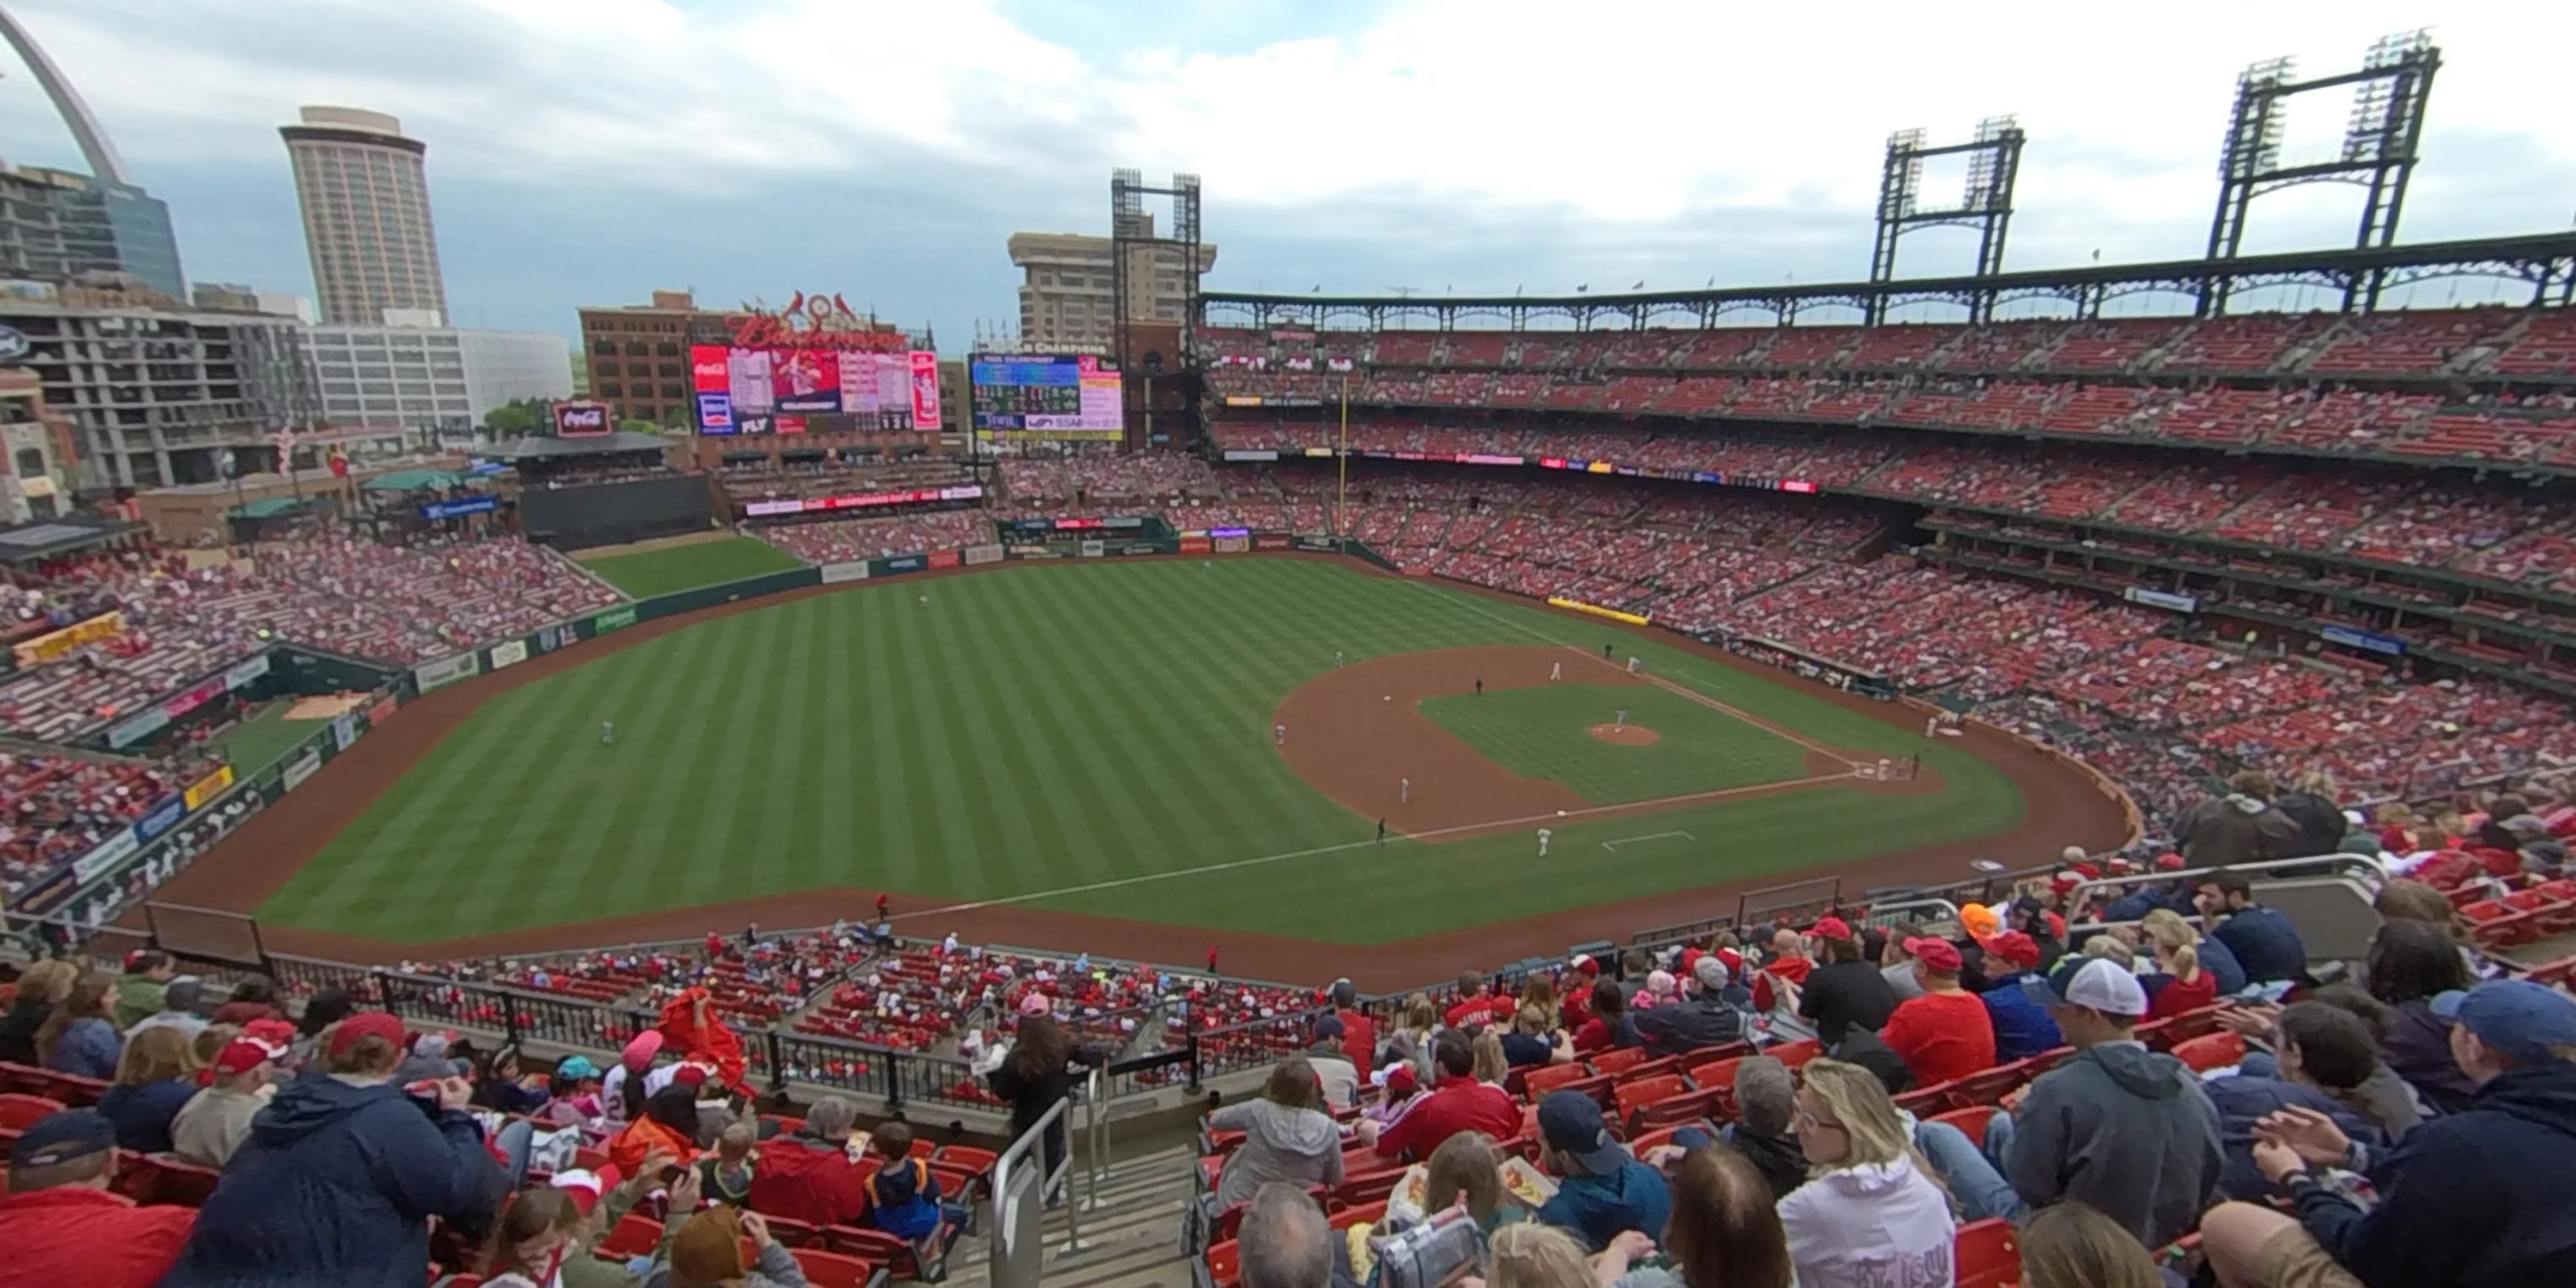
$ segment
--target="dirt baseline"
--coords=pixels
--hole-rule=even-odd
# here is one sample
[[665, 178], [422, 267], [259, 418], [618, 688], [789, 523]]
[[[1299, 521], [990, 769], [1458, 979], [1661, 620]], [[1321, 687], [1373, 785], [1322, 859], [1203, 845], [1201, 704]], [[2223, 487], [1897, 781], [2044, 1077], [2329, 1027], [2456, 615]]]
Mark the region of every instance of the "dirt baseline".
[[[895, 919], [902, 933], [1075, 951], [1112, 949], [1134, 959], [1180, 964], [1202, 963], [1213, 938], [1229, 975], [1320, 984], [1339, 974], [1372, 991], [1414, 987], [1467, 967], [1562, 950], [1571, 943], [1626, 939], [1640, 928], [1734, 913], [1740, 894], [1783, 881], [1774, 875], [1373, 945], [1356, 946], [1003, 905], [970, 907], [893, 891]], [[491, 696], [720, 616], [880, 585], [871, 582], [820, 586], [660, 619], [439, 690], [411, 704], [318, 772], [312, 782], [249, 819], [155, 894], [159, 900], [251, 914], [395, 781]], [[2007, 833], [1836, 867], [1846, 890], [1964, 879], [1970, 858], [1993, 856], [2016, 868], [2045, 861], [2067, 844], [2110, 850], [2131, 840], [2124, 806], [2097, 789], [2093, 772], [2073, 760], [1997, 730], [1971, 723], [1951, 745], [1988, 762], [2013, 781], [2029, 805], [2022, 823]], [[713, 928], [808, 926], [871, 915], [876, 888], [836, 887], [427, 943], [394, 943], [296, 927], [261, 925], [269, 950], [364, 963], [441, 960], [694, 938]], [[1614, 624], [1485, 588], [1441, 581], [1446, 590], [1551, 613], [1616, 645], [1639, 636], [1906, 729], [1921, 730], [1924, 707], [1865, 699], [1664, 631]], [[1329, 562], [1366, 576], [1398, 576], [1358, 559], [1318, 554], [1253, 555]], [[913, 581], [983, 573], [984, 568], [955, 568], [881, 580]]]

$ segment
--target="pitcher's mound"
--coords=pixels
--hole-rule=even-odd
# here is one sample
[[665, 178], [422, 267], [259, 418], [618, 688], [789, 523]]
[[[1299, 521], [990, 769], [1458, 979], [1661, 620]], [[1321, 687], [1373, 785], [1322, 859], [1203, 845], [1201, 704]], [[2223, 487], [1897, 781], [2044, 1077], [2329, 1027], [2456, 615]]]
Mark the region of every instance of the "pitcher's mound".
[[1634, 724], [1621, 725], [1603, 723], [1592, 726], [1589, 731], [1592, 736], [1603, 741], [1620, 745], [1637, 746], [1652, 745], [1660, 740], [1660, 735], [1650, 729]]

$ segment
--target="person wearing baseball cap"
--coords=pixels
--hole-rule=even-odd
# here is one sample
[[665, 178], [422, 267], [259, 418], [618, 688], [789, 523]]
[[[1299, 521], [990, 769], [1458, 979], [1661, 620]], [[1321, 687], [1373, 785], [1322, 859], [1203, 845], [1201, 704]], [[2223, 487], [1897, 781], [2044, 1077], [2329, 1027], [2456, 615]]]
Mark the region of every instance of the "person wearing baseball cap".
[[1537, 1120], [1548, 1170], [1564, 1179], [1557, 1193], [1534, 1213], [1536, 1221], [1568, 1230], [1593, 1254], [1602, 1251], [1624, 1230], [1660, 1237], [1670, 1212], [1670, 1192], [1662, 1175], [1636, 1160], [1608, 1131], [1599, 1101], [1587, 1093], [1561, 1090], [1545, 1097], [1538, 1106]]
[[1852, 928], [1842, 918], [1830, 916], [1820, 919], [1810, 931], [1822, 963], [1811, 971], [1800, 993], [1797, 1013], [1812, 1023], [1820, 1040], [1830, 1049], [1839, 1046], [1852, 1026], [1874, 1031], [1885, 1025], [1900, 1001], [1876, 964], [1867, 959]]
[[1367, 1078], [1374, 1072], [1377, 1047], [1374, 1021], [1360, 1005], [1356, 988], [1348, 978], [1339, 978], [1328, 988], [1326, 996], [1335, 1016], [1344, 1026], [1343, 1052], [1352, 1062], [1358, 1077]]
[[270, 1103], [273, 1063], [284, 1048], [247, 1035], [233, 1039], [219, 1052], [212, 1069], [213, 1083], [195, 1093], [172, 1122], [173, 1152], [184, 1161], [221, 1169], [248, 1137], [255, 1115]]
[[6, 1256], [0, 1282], [111, 1288], [150, 1288], [167, 1272], [189, 1234], [197, 1212], [177, 1206], [141, 1207], [110, 1189], [118, 1173], [114, 1125], [93, 1110], [81, 1109], [56, 1112], [27, 1125], [8, 1155], [8, 1193], [0, 1198], [0, 1248]]
[[[2477, 1088], [2468, 1110], [2429, 1120], [2387, 1154], [2357, 1146], [2324, 1115], [2296, 1110], [2274, 1114], [2256, 1125], [2255, 1163], [2271, 1181], [2286, 1186], [2298, 1206], [2295, 1219], [2261, 1204], [2229, 1203], [2209, 1213], [2203, 1227], [2210, 1259], [2228, 1284], [2390, 1288], [2479, 1288], [2576, 1283], [2576, 1211], [2566, 1199], [2576, 1188], [2576, 998], [2528, 980], [2503, 980], [2438, 995], [2433, 1010], [2453, 1021], [2450, 1043], [2457, 1063]], [[2309, 1170], [2329, 1165], [2362, 1172], [2375, 1183], [2379, 1203], [2367, 1212], [2321, 1182]]]
[[2035, 1208], [2068, 1199], [2082, 1201], [2110, 1216], [2148, 1248], [2160, 1247], [2188, 1233], [2219, 1193], [2224, 1167], [2218, 1115], [2194, 1072], [2170, 1055], [2149, 1051], [2132, 1033], [2150, 1005], [2144, 989], [2130, 971], [2106, 958], [2072, 959], [2050, 978], [2026, 978], [2018, 985], [2031, 1000], [2047, 1007], [2075, 1054], [2034, 1082], [2018, 1108], [1990, 1123], [1986, 1144], [2024, 1204]]
[[1315, 1020], [1312, 1030], [1312, 1043], [1303, 1054], [1314, 1066], [1327, 1104], [1332, 1112], [1346, 1110], [1357, 1103], [1361, 1077], [1356, 1063], [1344, 1050], [1347, 1028], [1337, 1015], [1326, 1013]]
[[1932, 1087], [1992, 1068], [1995, 1062], [1995, 1039], [1985, 1006], [1962, 986], [1960, 978], [1964, 960], [1959, 947], [1944, 940], [1926, 937], [1908, 939], [1904, 943], [1923, 993], [1899, 1004], [1879, 1033], [1880, 1040], [1904, 1060], [1918, 1087]]
[[2041, 955], [2038, 943], [2022, 931], [2005, 931], [1990, 938], [1985, 945], [1990, 988], [1979, 996], [1995, 1035], [1997, 1062], [2011, 1064], [2066, 1044], [2047, 1007], [2034, 1000], [2019, 985], [2026, 979], [2038, 979]]
[[392, 1286], [428, 1263], [428, 1219], [481, 1219], [504, 1184], [483, 1144], [482, 1133], [466, 1109], [472, 1086], [460, 1076], [407, 1088], [390, 1078], [404, 1056], [402, 1021], [384, 1012], [358, 1012], [322, 1032], [319, 1065], [280, 1089], [228, 1163], [164, 1288], [207, 1288], [253, 1282]]
[[1635, 1014], [1635, 1028], [1645, 1048], [1656, 1056], [1678, 1055], [1703, 1047], [1735, 1041], [1743, 1037], [1747, 1016], [1725, 998], [1731, 975], [1722, 960], [1713, 955], [1702, 955], [1693, 966], [1686, 995]]

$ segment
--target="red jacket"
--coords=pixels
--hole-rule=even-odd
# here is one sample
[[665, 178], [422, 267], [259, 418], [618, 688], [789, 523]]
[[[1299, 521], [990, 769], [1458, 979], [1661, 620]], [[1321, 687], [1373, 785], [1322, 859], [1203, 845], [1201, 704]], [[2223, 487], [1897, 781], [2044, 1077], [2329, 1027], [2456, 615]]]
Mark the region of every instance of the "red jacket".
[[1363, 1011], [1356, 1009], [1343, 1009], [1335, 1013], [1344, 1026], [1343, 1051], [1352, 1059], [1361, 1078], [1365, 1080], [1370, 1076], [1376, 1051], [1373, 1020]]
[[1504, 1090], [1477, 1082], [1471, 1077], [1442, 1076], [1435, 1082], [1433, 1092], [1381, 1133], [1375, 1150], [1390, 1159], [1409, 1157], [1422, 1161], [1451, 1136], [1463, 1131], [1480, 1131], [1499, 1144], [1521, 1135], [1523, 1115], [1519, 1104]]
[[867, 1177], [874, 1170], [850, 1163], [843, 1145], [801, 1133], [774, 1139], [763, 1146], [749, 1193], [750, 1208], [764, 1215], [785, 1217], [821, 1227], [855, 1222], [868, 1211]]
[[196, 1218], [195, 1209], [173, 1206], [138, 1207], [130, 1200], [96, 1188], [66, 1186], [0, 1196], [0, 1247], [8, 1250], [0, 1262], [0, 1288], [53, 1288], [76, 1283], [88, 1288], [151, 1288], [171, 1270]]
[[1489, 994], [1465, 999], [1449, 1008], [1443, 1018], [1448, 1028], [1461, 1029], [1498, 1020], [1508, 1023], [1517, 1010], [1517, 1000], [1509, 994], [1495, 995]]
[[1788, 956], [1779, 959], [1762, 968], [1753, 983], [1753, 1005], [1756, 1013], [1769, 1013], [1778, 1001], [1771, 983], [1774, 977], [1791, 984], [1803, 987], [1814, 966], [1813, 960], [1803, 956]]

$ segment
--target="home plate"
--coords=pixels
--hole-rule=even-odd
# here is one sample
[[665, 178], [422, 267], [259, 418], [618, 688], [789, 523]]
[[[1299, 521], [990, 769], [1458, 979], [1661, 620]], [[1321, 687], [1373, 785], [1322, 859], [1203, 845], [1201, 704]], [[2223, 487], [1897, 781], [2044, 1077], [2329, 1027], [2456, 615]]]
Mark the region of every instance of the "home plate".
[[1668, 831], [1659, 833], [1608, 840], [1601, 843], [1603, 850], [1615, 852], [1618, 846], [1674, 838], [1679, 838], [1696, 842], [1697, 837], [1687, 831]]

